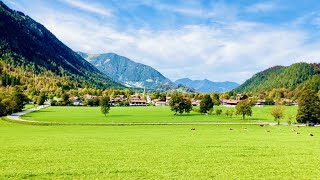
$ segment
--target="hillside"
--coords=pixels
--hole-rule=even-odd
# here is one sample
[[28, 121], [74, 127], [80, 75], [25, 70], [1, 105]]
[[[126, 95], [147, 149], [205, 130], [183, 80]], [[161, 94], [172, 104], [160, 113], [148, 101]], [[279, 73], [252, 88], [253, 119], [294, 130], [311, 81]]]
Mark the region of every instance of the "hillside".
[[254, 92], [261, 91], [270, 90], [274, 88], [286, 88], [290, 90], [294, 90], [301, 84], [311, 79], [320, 72], [319, 69], [319, 64], [297, 63], [286, 67], [284, 66], [276, 66], [263, 71], [256, 74], [241, 85], [233, 90], [236, 92]]
[[196, 91], [208, 93], [211, 92], [224, 92], [229, 91], [239, 86], [240, 85], [234, 82], [213, 82], [206, 79], [202, 80], [192, 80], [188, 78], [184, 78], [175, 81], [175, 84], [182, 84], [195, 89]]
[[101, 54], [87, 54], [82, 52], [78, 52], [79, 56], [80, 55], [96, 67], [103, 73], [126, 86], [131, 87], [140, 88], [155, 89], [160, 86], [166, 84], [172, 84], [170, 80], [162, 75], [162, 74], [153, 68], [149, 66], [139, 63], [137, 63], [127, 58], [113, 53]]
[[36, 74], [40, 74], [45, 71], [52, 72], [56, 75], [66, 77], [78, 86], [85, 86], [101, 88], [112, 87], [122, 87], [121, 85], [115, 82], [105, 75], [99, 72], [99, 70], [85, 60], [80, 56], [65, 45], [60, 41], [48, 30], [42, 25], [38, 23], [24, 13], [12, 10], [5, 5], [1, 0], [0, 3], [0, 57], [6, 64], [10, 64], [12, 68], [17, 67], [27, 69], [32, 71]]

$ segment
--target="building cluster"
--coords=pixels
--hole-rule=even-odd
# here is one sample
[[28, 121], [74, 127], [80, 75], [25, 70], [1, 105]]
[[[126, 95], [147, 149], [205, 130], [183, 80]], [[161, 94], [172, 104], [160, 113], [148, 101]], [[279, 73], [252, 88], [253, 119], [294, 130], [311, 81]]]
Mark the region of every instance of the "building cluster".
[[[166, 96], [166, 100], [156, 99], [151, 99], [149, 95], [145, 96], [136, 94], [137, 95], [131, 95], [128, 97], [125, 95], [119, 95], [115, 97], [111, 97], [110, 100], [110, 105], [115, 106], [117, 106], [126, 103], [127, 106], [145, 106], [149, 105], [160, 106], [169, 106], [169, 102], [171, 98], [171, 97]], [[98, 96], [86, 94], [81, 98], [77, 96], [74, 96], [70, 98], [71, 103], [76, 106], [80, 106], [85, 105], [86, 100], [87, 101], [95, 101], [99, 100], [102, 96]], [[193, 106], [200, 106], [200, 104], [201, 100], [190, 99]]]
[[[131, 95], [127, 97], [126, 95], [119, 95], [115, 97], [111, 97], [110, 100], [110, 104], [113, 106], [145, 106], [149, 105], [160, 106], [169, 106], [169, 102], [171, 98], [171, 97], [166, 96], [165, 100], [161, 99], [151, 99], [149, 95], [143, 96], [145, 95], [134, 94], [136, 95]], [[101, 97], [102, 96], [98, 96], [86, 94], [81, 98], [77, 96], [70, 98], [70, 101], [76, 106], [80, 106], [85, 105], [85, 101], [98, 101]], [[236, 99], [220, 99], [219, 101], [221, 106], [228, 107], [234, 107], [242, 100], [248, 99], [252, 99], [253, 98], [246, 95], [237, 94]], [[292, 100], [283, 98], [276, 102], [279, 104], [294, 106], [296, 106], [299, 104], [297, 102]], [[264, 99], [257, 99], [259, 100], [255, 100], [255, 106], [260, 107], [267, 105], [266, 104], [266, 100]], [[191, 100], [192, 106], [200, 106], [201, 100], [194, 99], [192, 98]]]
[[[247, 98], [251, 99], [253, 98], [249, 97], [246, 95], [237, 94], [237, 95], [235, 100], [227, 99], [220, 99], [220, 104], [225, 107], [234, 107], [242, 100], [249, 99]], [[284, 99], [280, 99], [279, 102], [276, 102], [279, 104], [291, 106], [296, 106], [298, 105], [297, 101], [294, 101], [290, 99], [282, 98]], [[266, 104], [266, 100], [264, 99], [259, 99], [255, 101], [255, 106], [260, 107], [265, 106]]]

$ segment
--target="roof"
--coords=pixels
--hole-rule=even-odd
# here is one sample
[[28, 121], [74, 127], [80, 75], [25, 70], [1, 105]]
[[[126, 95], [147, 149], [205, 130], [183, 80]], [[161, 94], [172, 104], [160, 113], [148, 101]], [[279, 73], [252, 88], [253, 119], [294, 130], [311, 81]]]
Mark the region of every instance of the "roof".
[[146, 103], [146, 100], [134, 99], [133, 99], [128, 100], [132, 103]]

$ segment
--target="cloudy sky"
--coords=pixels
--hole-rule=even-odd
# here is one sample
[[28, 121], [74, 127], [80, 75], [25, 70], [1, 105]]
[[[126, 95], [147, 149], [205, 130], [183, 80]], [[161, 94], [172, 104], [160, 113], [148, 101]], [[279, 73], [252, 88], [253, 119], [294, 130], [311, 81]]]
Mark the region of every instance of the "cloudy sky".
[[232, 0], [228, 1], [210, 0], [111, 0], [3, 0], [9, 7], [23, 12], [42, 24], [52, 32], [63, 42], [74, 50], [92, 53], [102, 53], [113, 52], [127, 57], [135, 61], [149, 65], [157, 69], [165, 76], [173, 80], [185, 77], [193, 79], [207, 79], [215, 81], [233, 81], [241, 83], [259, 71], [275, 65], [289, 65], [296, 62], [319, 62], [320, 52], [320, 4], [318, 0], [279, 0], [269, 1], [247, 0]]

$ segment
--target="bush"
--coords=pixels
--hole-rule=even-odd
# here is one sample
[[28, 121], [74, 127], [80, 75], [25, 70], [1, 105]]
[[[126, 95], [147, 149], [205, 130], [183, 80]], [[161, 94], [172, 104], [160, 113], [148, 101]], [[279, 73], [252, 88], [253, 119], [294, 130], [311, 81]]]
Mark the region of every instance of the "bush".
[[209, 115], [213, 115], [214, 113], [213, 109], [214, 110], [212, 107], [211, 109], [209, 109], [208, 113]]
[[51, 106], [57, 106], [58, 104], [59, 103], [55, 100], [53, 98], [50, 102]]
[[220, 109], [216, 109], [215, 112], [216, 115], [221, 115], [222, 114], [222, 110]]

